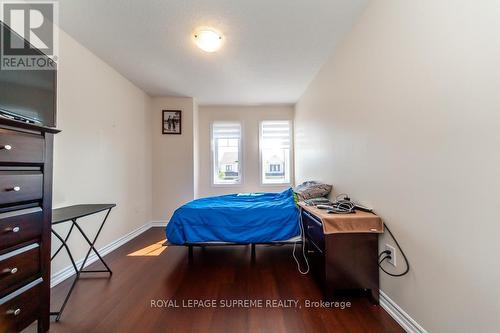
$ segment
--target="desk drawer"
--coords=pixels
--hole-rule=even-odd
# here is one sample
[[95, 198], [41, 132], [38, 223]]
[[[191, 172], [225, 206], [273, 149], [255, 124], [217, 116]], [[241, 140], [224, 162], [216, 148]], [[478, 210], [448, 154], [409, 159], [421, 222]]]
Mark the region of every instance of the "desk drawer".
[[319, 250], [323, 253], [324, 251], [324, 239], [323, 226], [321, 222], [316, 217], [311, 214], [307, 212], [303, 211], [303, 218], [305, 231], [308, 238], [317, 248]]
[[19, 163], [43, 163], [44, 159], [45, 142], [43, 136], [39, 135], [20, 132], [4, 129], [0, 129], [0, 163], [8, 163], [12, 162]]
[[26, 280], [33, 277], [40, 272], [40, 261], [39, 244], [35, 243], [22, 248], [5, 254], [0, 256], [0, 294], [4, 291], [21, 283]]
[[21, 288], [5, 297], [0, 300], [0, 332], [5, 333], [10, 333], [19, 332], [22, 330], [38, 318], [40, 308], [42, 279], [41, 278]]
[[0, 214], [0, 251], [15, 245], [34, 239], [38, 239], [41, 235], [43, 224], [43, 211], [39, 208], [32, 208], [23, 210], [22, 210]]
[[39, 172], [26, 172], [4, 171], [0, 173], [0, 205], [10, 204], [20, 202], [38, 200], [42, 198], [43, 188], [43, 175]]

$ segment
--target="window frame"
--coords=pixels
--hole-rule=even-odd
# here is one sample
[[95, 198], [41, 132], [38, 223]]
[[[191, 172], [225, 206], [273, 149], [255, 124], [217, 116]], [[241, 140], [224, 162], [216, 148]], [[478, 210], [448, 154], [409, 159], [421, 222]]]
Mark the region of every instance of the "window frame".
[[[240, 187], [244, 185], [244, 160], [243, 145], [244, 129], [243, 122], [239, 120], [222, 120], [224, 121], [213, 120], [210, 124], [210, 138], [209, 142], [210, 146], [210, 159], [211, 187], [217, 188]], [[240, 176], [238, 182], [233, 183], [229, 183], [219, 184], [215, 183], [215, 175], [214, 171], [215, 167], [215, 141], [213, 136], [214, 124], [240, 124], [240, 136], [238, 150], [238, 163]]]
[[[259, 135], [258, 139], [259, 151], [259, 180], [260, 186], [265, 187], [273, 187], [292, 186], [293, 182], [293, 163], [294, 159], [293, 152], [294, 154], [293, 146], [294, 148], [293, 125], [293, 121], [289, 119], [266, 119], [259, 122]], [[288, 122], [289, 126], [289, 136], [290, 140], [289, 153], [289, 182], [271, 183], [263, 183], [263, 170], [264, 169], [262, 152], [263, 149], [262, 144], [262, 136], [263, 124], [266, 122]]]

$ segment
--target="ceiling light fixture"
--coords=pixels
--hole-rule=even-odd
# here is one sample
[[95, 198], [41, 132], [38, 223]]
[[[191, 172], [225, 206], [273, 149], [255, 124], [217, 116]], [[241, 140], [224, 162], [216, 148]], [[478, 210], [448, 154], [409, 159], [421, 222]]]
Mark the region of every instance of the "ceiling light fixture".
[[222, 35], [211, 28], [199, 28], [193, 35], [196, 45], [201, 49], [206, 52], [212, 53], [217, 51], [221, 47], [223, 39]]

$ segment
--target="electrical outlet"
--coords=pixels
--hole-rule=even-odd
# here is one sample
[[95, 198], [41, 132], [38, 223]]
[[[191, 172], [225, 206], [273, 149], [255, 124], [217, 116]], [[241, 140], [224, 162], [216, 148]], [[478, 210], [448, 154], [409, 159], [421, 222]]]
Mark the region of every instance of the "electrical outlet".
[[396, 252], [394, 247], [388, 244], [385, 244], [385, 251], [390, 251], [390, 254], [385, 254], [391, 256], [391, 258], [386, 260], [385, 261], [396, 267], [397, 265], [396, 256]]

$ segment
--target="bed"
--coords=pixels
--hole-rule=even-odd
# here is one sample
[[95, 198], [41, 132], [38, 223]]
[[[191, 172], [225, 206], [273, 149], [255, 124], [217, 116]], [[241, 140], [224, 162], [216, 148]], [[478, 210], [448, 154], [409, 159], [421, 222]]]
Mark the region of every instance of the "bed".
[[235, 194], [198, 199], [190, 202], [180, 207], [175, 211], [166, 228], [166, 236], [169, 244], [189, 246], [189, 255], [192, 259], [192, 246], [225, 245], [252, 245], [252, 258], [254, 258], [256, 244], [282, 244], [300, 242], [300, 233], [299, 210], [295, 202], [293, 190], [291, 188], [279, 193], [251, 193]]

